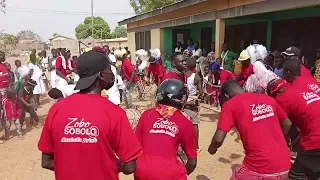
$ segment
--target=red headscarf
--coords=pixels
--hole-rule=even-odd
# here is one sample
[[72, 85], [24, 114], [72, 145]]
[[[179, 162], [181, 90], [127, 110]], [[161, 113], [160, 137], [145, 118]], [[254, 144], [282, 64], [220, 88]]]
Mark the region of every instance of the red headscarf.
[[268, 83], [267, 88], [267, 93], [268, 95], [273, 97], [277, 95], [276, 94], [283, 88], [288, 86], [286, 85], [290, 84], [286, 81], [282, 79], [274, 79]]

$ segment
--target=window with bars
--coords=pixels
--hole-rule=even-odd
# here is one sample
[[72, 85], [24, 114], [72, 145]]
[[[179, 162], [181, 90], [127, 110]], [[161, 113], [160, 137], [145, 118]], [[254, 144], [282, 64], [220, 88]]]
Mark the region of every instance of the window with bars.
[[135, 33], [135, 37], [136, 51], [140, 49], [144, 49], [147, 50], [151, 49], [151, 33], [150, 31], [146, 31], [144, 32], [139, 32]]

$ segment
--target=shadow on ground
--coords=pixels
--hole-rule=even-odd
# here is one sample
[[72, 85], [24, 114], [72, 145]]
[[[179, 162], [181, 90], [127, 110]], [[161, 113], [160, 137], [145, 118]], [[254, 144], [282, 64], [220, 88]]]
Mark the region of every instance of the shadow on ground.
[[211, 180], [211, 179], [204, 175], [198, 175], [196, 178], [196, 180]]
[[201, 121], [211, 122], [215, 122], [219, 119], [220, 115], [220, 114], [213, 112], [210, 113], [210, 112], [206, 113], [201, 113], [200, 116]]

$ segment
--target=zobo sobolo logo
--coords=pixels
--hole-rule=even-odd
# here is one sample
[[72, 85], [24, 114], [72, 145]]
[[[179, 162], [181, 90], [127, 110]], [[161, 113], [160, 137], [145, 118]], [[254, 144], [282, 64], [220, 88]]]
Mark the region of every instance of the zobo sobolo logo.
[[256, 116], [271, 112], [273, 111], [273, 110], [272, 106], [264, 104], [260, 105], [261, 104], [256, 105], [254, 104], [249, 106], [253, 107], [252, 108], [252, 112], [253, 116]]
[[275, 116], [274, 115], [273, 109], [271, 105], [261, 104], [263, 105], [259, 104], [254, 104], [250, 105], [252, 108], [253, 122], [268, 118], [269, 117]]
[[96, 126], [92, 126], [92, 123], [88, 122], [85, 122], [83, 118], [82, 117], [81, 121], [77, 121], [80, 119], [76, 118], [70, 118], [68, 119], [72, 121], [65, 126], [64, 133], [66, 135], [86, 135], [92, 138], [94, 138], [98, 136], [99, 134], [99, 130]]

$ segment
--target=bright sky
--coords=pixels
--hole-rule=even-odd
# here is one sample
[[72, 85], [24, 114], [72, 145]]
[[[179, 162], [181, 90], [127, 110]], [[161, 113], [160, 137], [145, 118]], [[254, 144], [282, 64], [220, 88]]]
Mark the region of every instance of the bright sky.
[[[0, 12], [0, 30], [3, 30], [7, 33], [17, 34], [20, 30], [30, 30], [35, 32], [41, 36], [45, 40], [49, 39], [54, 32], [66, 36], [74, 36], [75, 32], [75, 27], [83, 21], [86, 16], [91, 16], [91, 0], [7, 0], [7, 6], [6, 13], [4, 14]], [[117, 22], [129, 17], [134, 16], [134, 12], [129, 3], [129, 0], [94, 0], [94, 10], [95, 16], [102, 16], [108, 23], [112, 30], [117, 26]]]

